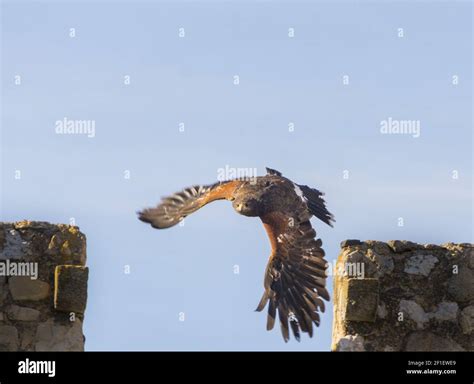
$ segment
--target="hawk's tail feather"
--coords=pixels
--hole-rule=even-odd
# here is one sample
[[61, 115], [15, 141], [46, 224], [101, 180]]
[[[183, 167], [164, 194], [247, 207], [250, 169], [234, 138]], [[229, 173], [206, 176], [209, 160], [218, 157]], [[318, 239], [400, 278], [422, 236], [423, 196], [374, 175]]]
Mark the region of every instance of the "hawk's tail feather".
[[276, 304], [276, 300], [273, 298], [274, 299], [270, 299], [268, 311], [267, 320], [267, 325], [266, 329], [268, 330], [272, 330], [274, 326], [275, 322], [277, 308]]
[[290, 325], [294, 336], [297, 341], [299, 342], [300, 340], [299, 324], [297, 320], [291, 319], [290, 321]]
[[280, 305], [278, 311], [282, 335], [284, 339], [285, 342], [288, 342], [289, 338], [288, 314], [286, 310], [284, 305]]
[[265, 307], [269, 298], [267, 291], [265, 290], [259, 303], [255, 311], [259, 312], [263, 310]]
[[[318, 307], [324, 313], [324, 304], [318, 296], [318, 293], [310, 289], [302, 290], [305, 294], [300, 295], [297, 289], [289, 290], [289, 295], [287, 299], [281, 298], [278, 300], [273, 294], [272, 298], [267, 291], [265, 291], [257, 307], [256, 311], [262, 311], [268, 303], [266, 330], [273, 330], [275, 323], [278, 314], [278, 317], [282, 335], [286, 343], [289, 339], [289, 329], [291, 328], [293, 334], [296, 340], [300, 342], [300, 330], [312, 337], [313, 335], [313, 325], [320, 326], [320, 317], [318, 313]], [[298, 283], [300, 289], [301, 287]]]

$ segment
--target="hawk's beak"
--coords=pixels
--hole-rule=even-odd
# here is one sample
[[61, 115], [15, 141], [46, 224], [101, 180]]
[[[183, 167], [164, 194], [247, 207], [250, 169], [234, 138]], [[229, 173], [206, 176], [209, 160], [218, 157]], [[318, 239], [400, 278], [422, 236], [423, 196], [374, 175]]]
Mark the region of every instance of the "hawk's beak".
[[236, 210], [240, 212], [241, 210], [242, 212], [242, 204], [238, 204], [236, 208]]

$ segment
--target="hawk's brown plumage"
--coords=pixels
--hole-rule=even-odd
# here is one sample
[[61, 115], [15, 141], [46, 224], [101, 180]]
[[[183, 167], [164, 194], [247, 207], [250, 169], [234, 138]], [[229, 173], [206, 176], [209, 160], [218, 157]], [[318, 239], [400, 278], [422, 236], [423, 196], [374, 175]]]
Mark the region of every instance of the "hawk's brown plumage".
[[268, 303], [267, 330], [273, 329], [278, 313], [283, 339], [288, 342], [290, 327], [296, 339], [300, 340], [300, 331], [313, 335], [313, 322], [317, 327], [320, 322], [318, 311], [324, 312], [325, 306], [321, 298], [329, 301], [329, 295], [325, 287], [327, 262], [324, 258], [321, 239], [316, 239], [316, 233], [309, 220], [313, 215], [330, 225], [334, 219], [327, 209], [319, 191], [305, 186], [296, 184], [282, 176], [280, 172], [267, 168], [267, 175], [249, 180], [233, 180], [206, 186], [191, 187], [166, 198], [155, 208], [146, 209], [139, 213], [139, 219], [159, 229], [171, 227], [188, 215], [212, 201], [222, 199], [230, 200], [238, 213], [248, 216], [260, 216], [269, 237], [272, 250], [265, 272], [264, 283], [264, 292], [256, 311], [262, 311]]

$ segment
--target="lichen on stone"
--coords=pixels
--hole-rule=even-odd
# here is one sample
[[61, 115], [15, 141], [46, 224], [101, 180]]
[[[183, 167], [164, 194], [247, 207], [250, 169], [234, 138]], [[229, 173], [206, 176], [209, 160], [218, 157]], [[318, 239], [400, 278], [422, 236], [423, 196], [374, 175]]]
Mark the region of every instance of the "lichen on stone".
[[409, 274], [418, 275], [428, 276], [433, 268], [439, 261], [436, 257], [430, 254], [425, 255], [423, 254], [416, 254], [409, 258], [406, 262], [404, 271]]

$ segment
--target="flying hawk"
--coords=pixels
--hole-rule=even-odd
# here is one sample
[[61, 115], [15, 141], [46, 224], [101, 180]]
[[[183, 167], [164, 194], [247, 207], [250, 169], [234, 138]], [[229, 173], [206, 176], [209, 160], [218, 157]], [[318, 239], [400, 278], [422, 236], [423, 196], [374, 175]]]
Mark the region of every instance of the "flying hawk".
[[205, 186], [193, 186], [163, 199], [157, 207], [145, 209], [138, 213], [139, 219], [158, 229], [172, 227], [189, 215], [212, 201], [224, 199], [232, 201], [233, 208], [240, 214], [252, 217], [260, 217], [269, 237], [272, 250], [266, 269], [264, 279], [264, 292], [256, 310], [262, 311], [268, 302], [267, 330], [271, 330], [276, 320], [277, 312], [284, 341], [289, 341], [289, 328], [291, 328], [295, 338], [300, 341], [300, 331], [307, 333], [312, 337], [314, 324], [319, 327], [320, 317], [317, 310], [324, 312], [325, 306], [321, 298], [329, 301], [329, 294], [325, 287], [327, 263], [325, 259], [321, 239], [316, 239], [316, 233], [309, 220], [313, 215], [332, 227], [333, 216], [326, 208], [322, 192], [304, 185], [299, 185], [284, 177], [278, 171], [267, 168], [267, 175], [253, 179], [224, 181]]

